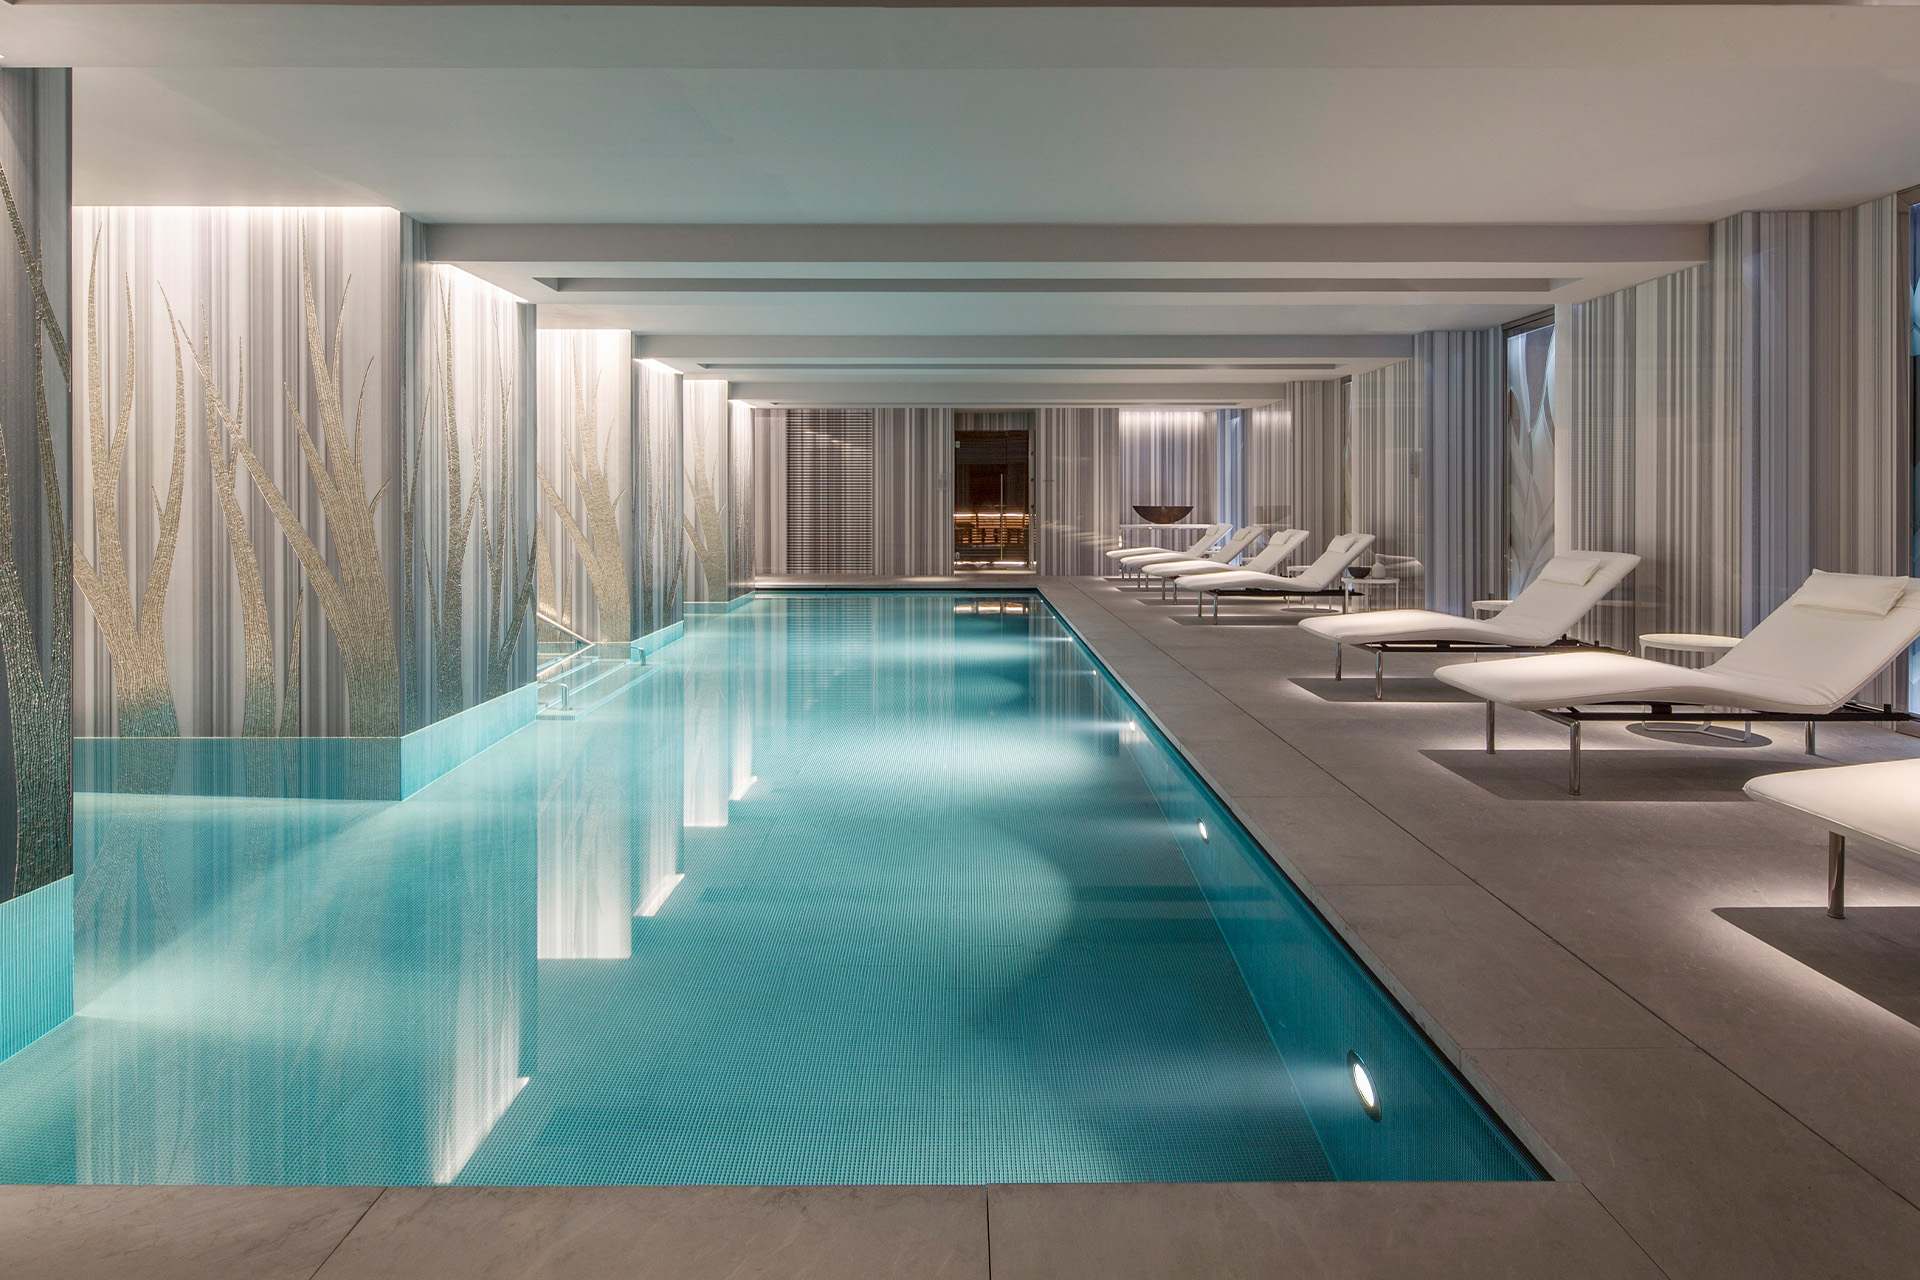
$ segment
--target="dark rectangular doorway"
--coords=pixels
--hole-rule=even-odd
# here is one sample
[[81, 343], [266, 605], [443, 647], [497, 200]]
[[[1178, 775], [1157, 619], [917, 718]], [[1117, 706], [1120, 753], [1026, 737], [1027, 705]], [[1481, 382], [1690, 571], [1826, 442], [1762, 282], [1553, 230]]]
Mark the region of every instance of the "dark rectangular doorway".
[[1032, 567], [1030, 457], [1031, 413], [956, 413], [955, 417], [954, 500], [954, 561], [956, 570], [1024, 570]]

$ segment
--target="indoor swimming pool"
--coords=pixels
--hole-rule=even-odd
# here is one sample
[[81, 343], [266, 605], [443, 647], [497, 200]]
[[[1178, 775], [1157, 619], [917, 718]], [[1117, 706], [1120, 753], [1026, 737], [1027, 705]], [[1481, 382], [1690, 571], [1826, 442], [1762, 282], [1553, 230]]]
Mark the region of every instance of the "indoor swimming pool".
[[684, 637], [651, 655], [646, 677], [578, 721], [536, 721], [402, 802], [85, 794], [76, 798], [76, 1016], [0, 1065], [0, 1182], [346, 1184], [908, 1184], [1082, 1181], [1525, 1180], [1541, 1174], [1037, 595], [799, 591], [688, 619]]

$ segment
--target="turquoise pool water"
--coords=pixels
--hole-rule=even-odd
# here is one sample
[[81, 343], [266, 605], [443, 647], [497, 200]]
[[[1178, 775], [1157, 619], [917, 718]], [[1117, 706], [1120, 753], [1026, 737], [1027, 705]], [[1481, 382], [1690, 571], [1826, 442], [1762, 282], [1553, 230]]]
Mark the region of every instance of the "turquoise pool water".
[[[732, 614], [697, 616], [633, 688], [576, 722], [537, 722], [402, 803], [85, 795], [77, 802], [77, 1016], [0, 1065], [0, 1182], [295, 1183], [976, 1183], [992, 1181], [1534, 1178], [1535, 1169], [1038, 598], [909, 592], [761, 596]], [[1359, 1103], [1347, 1055], [1362, 1058], [1379, 1094], [1377, 1121]]]

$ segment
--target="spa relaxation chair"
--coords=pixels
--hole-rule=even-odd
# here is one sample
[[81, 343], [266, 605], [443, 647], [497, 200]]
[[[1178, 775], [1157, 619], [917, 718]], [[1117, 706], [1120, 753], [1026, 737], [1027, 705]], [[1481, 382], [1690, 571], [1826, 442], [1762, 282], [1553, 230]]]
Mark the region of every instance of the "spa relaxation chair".
[[1310, 536], [1306, 530], [1284, 529], [1273, 532], [1263, 549], [1238, 567], [1215, 559], [1201, 558], [1155, 563], [1144, 566], [1143, 575], [1161, 580], [1164, 593], [1168, 583], [1173, 584], [1173, 598], [1177, 601], [1179, 584], [1184, 581], [1220, 574], [1236, 574], [1248, 570], [1266, 578]]
[[1496, 704], [1529, 710], [1569, 729], [1569, 793], [1581, 792], [1580, 737], [1582, 723], [1708, 721], [1733, 715], [1746, 720], [1806, 723], [1806, 752], [1814, 752], [1817, 722], [1880, 722], [1914, 719], [1909, 714], [1855, 703], [1851, 698], [1920, 636], [1920, 579], [1817, 572], [1718, 661], [1697, 669], [1609, 652], [1543, 655], [1493, 662], [1457, 664], [1439, 668], [1436, 677], [1487, 702], [1487, 751], [1495, 750], [1494, 719]]
[[1161, 555], [1172, 555], [1184, 558], [1197, 557], [1216, 545], [1232, 531], [1230, 523], [1219, 523], [1208, 526], [1205, 532], [1183, 551], [1177, 551], [1155, 546], [1136, 546], [1119, 548], [1105, 553], [1110, 560], [1119, 562], [1123, 573], [1127, 570], [1125, 562], [1131, 559]]
[[1383, 657], [1387, 651], [1434, 651], [1491, 652], [1534, 651], [1579, 646], [1566, 633], [1632, 571], [1640, 557], [1628, 553], [1573, 552], [1554, 557], [1527, 588], [1493, 618], [1473, 619], [1422, 609], [1398, 609], [1302, 620], [1299, 629], [1335, 643], [1334, 678], [1342, 677], [1342, 646], [1353, 645], [1374, 653], [1374, 698], [1383, 698]]
[[1920, 759], [1901, 760], [1763, 775], [1746, 782], [1744, 790], [1751, 798], [1814, 821], [1828, 829], [1828, 916], [1837, 919], [1845, 918], [1845, 863], [1847, 839], [1857, 840], [1920, 861]]
[[1228, 538], [1213, 550], [1197, 557], [1182, 552], [1168, 551], [1149, 552], [1142, 555], [1129, 557], [1121, 561], [1123, 570], [1142, 575], [1150, 566], [1171, 563], [1211, 563], [1228, 564], [1245, 551], [1265, 532], [1265, 525], [1251, 525], [1235, 529]]
[[1309, 565], [1278, 575], [1252, 563], [1238, 569], [1178, 577], [1175, 582], [1175, 598], [1181, 586], [1197, 592], [1197, 616], [1203, 614], [1207, 595], [1213, 596], [1213, 617], [1218, 620], [1220, 595], [1230, 592], [1249, 596], [1272, 595], [1301, 597], [1339, 595], [1342, 613], [1346, 613], [1352, 590], [1345, 582], [1345, 574], [1375, 541], [1373, 534], [1348, 533], [1332, 538], [1324, 552]]

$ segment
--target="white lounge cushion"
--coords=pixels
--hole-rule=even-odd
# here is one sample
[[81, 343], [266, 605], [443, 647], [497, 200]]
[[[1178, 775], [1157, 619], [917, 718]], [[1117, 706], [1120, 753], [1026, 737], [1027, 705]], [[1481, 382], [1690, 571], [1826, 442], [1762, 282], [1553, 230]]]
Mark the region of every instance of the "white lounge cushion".
[[1573, 586], [1585, 586], [1601, 568], [1601, 562], [1593, 558], [1568, 556], [1555, 556], [1543, 567], [1537, 576], [1549, 582]]
[[1627, 553], [1578, 552], [1573, 555], [1596, 561], [1600, 566], [1585, 584], [1577, 586], [1538, 578], [1497, 615], [1480, 621], [1426, 610], [1396, 610], [1303, 620], [1301, 629], [1333, 641], [1355, 643], [1384, 642], [1470, 641], [1518, 646], [1551, 644], [1564, 635], [1639, 564], [1639, 556]]
[[1907, 578], [1837, 573], [1814, 570], [1811, 576], [1788, 601], [1790, 605], [1883, 617], [1898, 604], [1908, 587]]
[[1754, 798], [1800, 814], [1842, 834], [1920, 858], [1920, 758], [1765, 775], [1748, 781], [1744, 791]]

